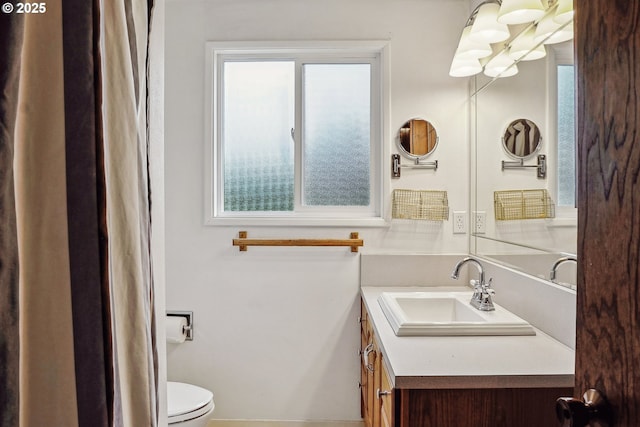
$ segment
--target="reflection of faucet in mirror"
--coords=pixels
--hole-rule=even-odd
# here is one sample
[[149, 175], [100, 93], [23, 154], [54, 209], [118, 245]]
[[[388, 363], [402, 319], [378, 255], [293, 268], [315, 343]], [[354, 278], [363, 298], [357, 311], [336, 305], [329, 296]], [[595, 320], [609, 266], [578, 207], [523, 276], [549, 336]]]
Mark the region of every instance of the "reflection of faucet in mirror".
[[483, 266], [478, 260], [467, 256], [456, 264], [450, 278], [458, 280], [460, 269], [464, 264], [469, 262], [473, 264], [478, 268], [479, 274], [479, 280], [472, 280], [471, 283], [473, 284], [474, 292], [470, 302], [471, 305], [481, 311], [491, 311], [495, 310], [492, 300], [492, 296], [495, 292], [491, 288], [492, 279], [490, 279], [488, 283], [485, 283], [485, 278]]
[[570, 261], [578, 263], [577, 262], [577, 258], [570, 256], [565, 256], [567, 257], [562, 257], [556, 260], [551, 269], [550, 274], [550, 281], [555, 282], [558, 268], [561, 264]]

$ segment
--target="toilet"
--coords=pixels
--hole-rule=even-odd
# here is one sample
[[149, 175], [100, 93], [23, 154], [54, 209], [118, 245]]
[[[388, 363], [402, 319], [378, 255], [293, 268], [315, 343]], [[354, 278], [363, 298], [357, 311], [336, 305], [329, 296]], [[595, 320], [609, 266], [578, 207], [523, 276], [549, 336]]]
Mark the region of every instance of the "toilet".
[[213, 393], [206, 389], [190, 384], [168, 381], [167, 388], [168, 425], [178, 427], [204, 427], [208, 424], [209, 416], [214, 408]]

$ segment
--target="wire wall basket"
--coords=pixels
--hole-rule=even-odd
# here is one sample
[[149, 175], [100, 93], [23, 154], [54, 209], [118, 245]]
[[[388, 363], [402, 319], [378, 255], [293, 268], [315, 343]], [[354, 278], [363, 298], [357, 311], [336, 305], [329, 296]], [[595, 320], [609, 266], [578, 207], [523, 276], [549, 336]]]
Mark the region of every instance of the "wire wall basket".
[[412, 219], [434, 221], [441, 221], [448, 220], [449, 212], [447, 191], [394, 189], [393, 193], [392, 212], [392, 218], [403, 219]]
[[520, 190], [494, 191], [495, 220], [515, 220], [534, 219], [555, 218], [555, 206], [546, 189], [533, 189], [531, 190]]

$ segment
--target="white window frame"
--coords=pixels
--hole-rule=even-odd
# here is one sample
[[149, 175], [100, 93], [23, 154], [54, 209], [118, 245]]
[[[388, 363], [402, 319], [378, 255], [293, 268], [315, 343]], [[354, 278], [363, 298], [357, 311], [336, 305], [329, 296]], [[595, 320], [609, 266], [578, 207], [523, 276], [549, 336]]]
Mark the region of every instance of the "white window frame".
[[[385, 194], [389, 191], [390, 183], [382, 177], [389, 176], [390, 168], [383, 160], [389, 156], [388, 132], [389, 126], [389, 93], [388, 86], [389, 66], [388, 41], [353, 41], [337, 42], [326, 42], [206, 42], [205, 96], [205, 216], [204, 225], [252, 225], [263, 226], [267, 225], [332, 226], [388, 226], [388, 220], [385, 216]], [[224, 176], [220, 127], [221, 119], [220, 107], [221, 103], [220, 84], [221, 68], [226, 58], [247, 59], [262, 57], [283, 59], [294, 56], [298, 58], [313, 58], [312, 63], [350, 63], [362, 63], [365, 59], [372, 64], [372, 106], [375, 106], [374, 96], [379, 98], [380, 111], [373, 111], [371, 123], [371, 174], [370, 205], [364, 209], [359, 207], [303, 206], [300, 200], [300, 194], [296, 194], [294, 212], [226, 212], [222, 210]], [[296, 148], [295, 169], [295, 180], [298, 185], [301, 181], [301, 150]], [[295, 131], [296, 146], [301, 143], [302, 118], [297, 113]], [[296, 97], [301, 98], [301, 90], [296, 86]]]
[[[549, 130], [554, 136], [554, 143], [552, 148], [550, 147], [549, 151], [553, 156], [553, 161], [551, 165], [547, 165], [554, 171], [551, 175], [550, 188], [552, 199], [556, 201], [555, 212], [555, 218], [546, 221], [549, 227], [575, 227], [577, 224], [577, 207], [565, 206], [558, 205], [559, 176], [554, 170], [557, 168], [558, 152], [558, 65], [574, 65], [573, 58], [571, 52], [553, 51], [555, 55], [549, 55], [547, 61], [548, 109], [547, 107], [548, 115]], [[576, 187], [576, 196], [577, 194], [577, 185]]]

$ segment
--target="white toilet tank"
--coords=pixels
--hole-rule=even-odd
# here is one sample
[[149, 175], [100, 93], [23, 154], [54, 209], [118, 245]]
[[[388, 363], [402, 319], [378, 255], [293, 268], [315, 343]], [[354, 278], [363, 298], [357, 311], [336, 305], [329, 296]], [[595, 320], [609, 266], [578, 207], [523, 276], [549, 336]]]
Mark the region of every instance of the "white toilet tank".
[[177, 427], [205, 427], [214, 408], [213, 393], [206, 389], [190, 384], [175, 382], [167, 382], [167, 395], [168, 417], [169, 425]]

